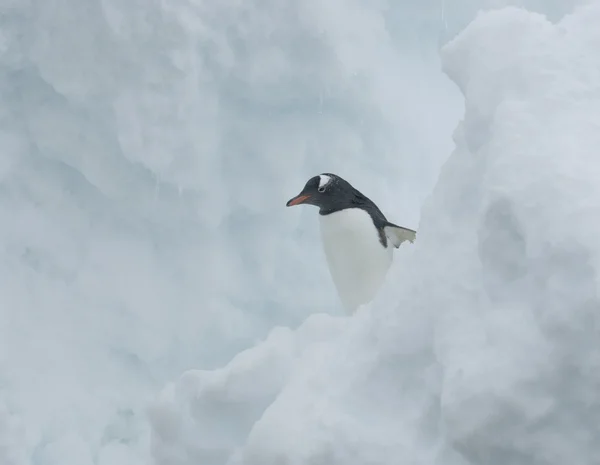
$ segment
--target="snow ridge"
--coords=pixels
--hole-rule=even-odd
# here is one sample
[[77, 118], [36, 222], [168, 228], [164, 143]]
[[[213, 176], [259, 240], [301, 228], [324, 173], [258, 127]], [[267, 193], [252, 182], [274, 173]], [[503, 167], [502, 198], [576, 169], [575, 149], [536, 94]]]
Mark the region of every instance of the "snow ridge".
[[[434, 191], [423, 209], [416, 246], [401, 251], [384, 289], [371, 306], [345, 322], [334, 338], [310, 342], [292, 355], [285, 349], [286, 363], [268, 364], [269, 396], [251, 421], [247, 413], [253, 397], [252, 384], [265, 377], [265, 367], [276, 333], [244, 354], [247, 365], [235, 361], [217, 372], [187, 373], [173, 386], [180, 396], [163, 398], [156, 411], [174, 411], [188, 419], [182, 433], [166, 439], [159, 414], [154, 416], [156, 455], [159, 465], [209, 464], [197, 456], [177, 454], [177, 445], [212, 426], [216, 413], [202, 413], [201, 406], [211, 405], [208, 389], [219, 379], [219, 396], [231, 391], [244, 393], [241, 405], [231, 398], [220, 406], [227, 415], [227, 429], [235, 428], [236, 418], [244, 418], [244, 430], [214, 463], [233, 465], [370, 464], [476, 465], [594, 463], [600, 462], [598, 389], [600, 385], [600, 301], [597, 276], [600, 269], [600, 191], [597, 149], [600, 145], [600, 28], [600, 4], [585, 6], [554, 24], [541, 15], [513, 7], [483, 13], [442, 50], [444, 69], [465, 96], [465, 117], [455, 132], [456, 148], [444, 166]], [[311, 331], [333, 322], [310, 317], [302, 330]], [[296, 336], [291, 331], [279, 342], [284, 349]]]

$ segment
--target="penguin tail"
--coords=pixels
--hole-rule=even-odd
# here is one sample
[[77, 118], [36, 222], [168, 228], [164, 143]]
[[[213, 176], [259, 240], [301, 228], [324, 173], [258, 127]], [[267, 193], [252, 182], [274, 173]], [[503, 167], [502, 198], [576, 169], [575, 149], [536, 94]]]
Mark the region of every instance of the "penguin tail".
[[386, 236], [391, 242], [395, 248], [399, 248], [403, 241], [408, 241], [413, 243], [416, 238], [416, 231], [400, 226], [387, 222], [384, 226], [384, 232]]

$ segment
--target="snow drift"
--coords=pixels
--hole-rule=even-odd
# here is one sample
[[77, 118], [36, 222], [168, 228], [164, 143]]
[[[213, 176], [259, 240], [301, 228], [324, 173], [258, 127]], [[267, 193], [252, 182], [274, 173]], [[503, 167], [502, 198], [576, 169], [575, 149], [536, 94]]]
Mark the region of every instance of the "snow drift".
[[165, 390], [151, 410], [153, 456], [159, 465], [414, 464], [600, 464], [600, 343], [600, 299], [598, 292], [600, 217], [600, 53], [600, 4], [585, 6], [554, 24], [541, 15], [514, 8], [483, 13], [442, 50], [444, 69], [465, 97], [465, 115], [455, 132], [456, 148], [444, 166], [434, 191], [423, 210], [415, 246], [401, 248], [382, 294], [352, 319], [313, 315], [296, 331], [275, 328], [265, 341], [238, 355], [226, 367], [212, 371], [189, 371]]
[[309, 242], [318, 236], [304, 216], [290, 216], [283, 207], [292, 185], [300, 185], [309, 174], [337, 167], [401, 216], [407, 225], [417, 224], [420, 204], [431, 189], [438, 169], [451, 149], [451, 131], [460, 112], [460, 96], [439, 70], [436, 48], [439, 6], [378, 2], [299, 0], [256, 2], [197, 0], [144, 1], [100, 0], [9, 0], [0, 3], [0, 463], [14, 465], [149, 465], [147, 404], [165, 384], [190, 368], [220, 368], [242, 350], [265, 338], [273, 326], [298, 327], [311, 312], [340, 312], [317, 249], [300, 246], [298, 236]]

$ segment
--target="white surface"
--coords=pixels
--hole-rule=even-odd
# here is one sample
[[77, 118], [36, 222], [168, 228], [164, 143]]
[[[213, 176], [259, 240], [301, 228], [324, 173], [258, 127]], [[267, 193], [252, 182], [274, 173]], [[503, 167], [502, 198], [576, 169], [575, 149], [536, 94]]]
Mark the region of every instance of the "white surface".
[[[239, 416], [255, 403], [248, 379], [271, 381], [260, 389], [273, 399], [261, 405], [253, 425], [233, 440], [219, 462], [230, 465], [371, 464], [477, 465], [595, 463], [600, 462], [598, 387], [600, 383], [600, 303], [597, 278], [600, 267], [600, 187], [597, 149], [600, 145], [600, 28], [600, 5], [595, 4], [554, 24], [539, 15], [511, 8], [482, 15], [443, 50], [444, 68], [466, 95], [466, 116], [455, 132], [456, 148], [443, 168], [433, 194], [425, 206], [414, 247], [399, 248], [400, 265], [392, 267], [384, 288], [372, 305], [349, 318], [339, 318], [339, 332], [287, 356], [288, 363], [258, 356], [269, 342], [248, 350], [245, 365], [226, 365], [230, 381], [218, 389], [220, 398], [234, 390], [242, 396], [229, 397], [219, 411], [227, 413], [227, 429], [234, 429]], [[188, 450], [217, 414], [203, 415], [199, 409], [211, 400], [204, 392], [220, 376], [220, 372], [184, 375], [187, 392], [157, 405], [158, 411], [180, 409], [179, 417], [190, 420], [172, 441], [158, 434], [162, 421], [153, 421], [163, 455], [158, 464], [210, 463], [174, 453]], [[332, 327], [313, 316], [305, 322], [324, 332]], [[287, 347], [296, 337], [290, 332], [281, 347]], [[245, 374], [242, 381], [234, 376], [239, 370]], [[183, 380], [172, 388], [181, 392]]]
[[388, 247], [381, 245], [379, 234], [369, 214], [365, 210], [354, 208], [349, 208], [326, 215], [318, 215], [322, 245], [330, 274], [339, 296], [348, 313], [354, 313], [358, 307], [371, 301], [379, 290], [392, 263], [394, 249], [390, 243]]
[[[35, 465], [148, 465], [150, 427], [145, 408], [166, 384], [188, 370], [220, 368], [239, 352], [264, 339], [274, 326], [297, 327], [312, 313], [342, 313], [319, 247], [318, 219], [286, 210], [285, 202], [310, 175], [343, 165], [342, 175], [358, 179], [389, 207], [416, 224], [421, 200], [430, 192], [437, 170], [451, 148], [451, 131], [460, 113], [460, 96], [439, 70], [434, 35], [422, 39], [419, 51], [405, 39], [406, 7], [367, 4], [291, 1], [285, 5], [181, 0], [166, 2], [103, 0], [11, 1], [0, 2], [0, 407], [5, 409], [0, 421], [0, 458]], [[434, 140], [422, 137], [422, 124], [433, 126], [444, 135]], [[398, 107], [398, 100], [423, 109], [420, 117], [404, 122], [415, 111]], [[447, 102], [446, 109], [432, 118], [427, 112], [437, 100]], [[401, 202], [390, 199], [400, 181], [405, 193]], [[361, 44], [347, 48], [349, 36]], [[428, 14], [424, 20], [437, 24], [436, 16]]]
[[[149, 465], [153, 455], [158, 464], [218, 465], [222, 463], [299, 463], [304, 457], [321, 457], [329, 465], [372, 457], [372, 464], [393, 462], [399, 456], [431, 464], [438, 445], [445, 465], [453, 465], [447, 451], [460, 450], [475, 465], [483, 454], [495, 465], [507, 454], [573, 463], [597, 463], [595, 350], [596, 192], [595, 152], [598, 14], [587, 11], [556, 26], [526, 14], [493, 15], [476, 24], [446, 51], [446, 68], [467, 95], [466, 119], [455, 135], [459, 148], [436, 178], [453, 147], [450, 136], [464, 110], [456, 87], [441, 73], [436, 47], [466, 25], [478, 7], [501, 5], [499, 1], [446, 3], [442, 21], [441, 2], [357, 2], [352, 0], [249, 3], [181, 0], [163, 2], [7, 0], [0, 7], [0, 463], [12, 465]], [[385, 211], [420, 231], [415, 247], [403, 247], [383, 293], [370, 311], [339, 319], [340, 309], [319, 246], [318, 222], [312, 212], [286, 209], [285, 202], [310, 174], [330, 171], [358, 180]], [[572, 8], [571, 2], [520, 1], [550, 12], [554, 21]], [[486, 211], [500, 191], [507, 200]], [[146, 408], [160, 394], [162, 400], [146, 416]], [[162, 391], [171, 380], [177, 397]], [[190, 462], [192, 456], [214, 459]]]

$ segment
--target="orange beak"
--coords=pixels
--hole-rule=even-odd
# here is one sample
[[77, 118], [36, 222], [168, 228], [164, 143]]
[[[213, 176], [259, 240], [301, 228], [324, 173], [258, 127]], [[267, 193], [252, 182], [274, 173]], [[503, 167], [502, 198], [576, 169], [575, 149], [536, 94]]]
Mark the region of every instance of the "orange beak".
[[309, 197], [310, 199], [310, 195], [299, 195], [289, 200], [286, 204], [286, 206], [293, 206], [304, 203]]

